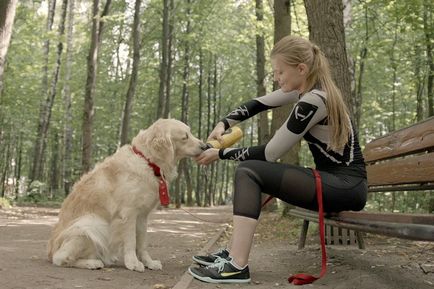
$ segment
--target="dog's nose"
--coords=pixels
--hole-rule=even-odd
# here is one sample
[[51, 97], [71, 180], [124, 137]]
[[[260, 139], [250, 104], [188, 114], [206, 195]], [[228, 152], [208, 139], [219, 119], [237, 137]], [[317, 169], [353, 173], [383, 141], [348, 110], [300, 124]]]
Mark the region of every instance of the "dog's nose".
[[209, 146], [202, 142], [200, 144], [200, 148], [204, 151], [208, 149], [209, 147]]

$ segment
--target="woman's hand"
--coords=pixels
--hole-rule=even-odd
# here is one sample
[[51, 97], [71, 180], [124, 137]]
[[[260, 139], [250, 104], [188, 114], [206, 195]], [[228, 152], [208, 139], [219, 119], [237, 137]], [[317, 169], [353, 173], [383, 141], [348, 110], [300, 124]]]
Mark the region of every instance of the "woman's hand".
[[225, 131], [225, 126], [223, 122], [218, 122], [214, 129], [213, 130], [210, 134], [208, 138], [208, 140], [216, 140], [220, 142], [221, 144], [222, 140], [222, 135]]
[[219, 159], [219, 150], [214, 148], [209, 148], [203, 152], [198, 156], [195, 159], [198, 164], [203, 165], [207, 165]]

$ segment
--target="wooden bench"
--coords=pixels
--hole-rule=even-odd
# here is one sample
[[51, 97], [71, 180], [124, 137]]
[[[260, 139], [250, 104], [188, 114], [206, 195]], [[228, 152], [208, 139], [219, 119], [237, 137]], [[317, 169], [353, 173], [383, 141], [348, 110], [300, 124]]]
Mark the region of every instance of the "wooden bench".
[[[364, 154], [368, 178], [368, 192], [398, 192], [409, 191], [434, 190], [434, 116], [426, 120], [411, 126], [388, 134], [372, 141], [365, 146]], [[360, 212], [345, 211], [338, 213], [325, 215], [325, 224], [345, 230], [355, 230], [355, 241], [361, 249], [365, 248], [361, 232], [366, 232], [413, 240], [434, 241], [434, 214], [385, 213], [361, 211]], [[318, 213], [300, 208], [290, 209], [289, 214], [304, 219], [299, 241], [298, 249], [304, 248], [309, 224], [310, 221], [318, 222]]]

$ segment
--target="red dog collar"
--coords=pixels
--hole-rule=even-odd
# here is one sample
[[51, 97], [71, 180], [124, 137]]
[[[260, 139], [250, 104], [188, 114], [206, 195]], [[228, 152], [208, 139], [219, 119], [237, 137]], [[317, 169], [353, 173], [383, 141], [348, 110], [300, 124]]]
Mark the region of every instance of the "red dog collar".
[[163, 207], [169, 205], [170, 201], [169, 195], [166, 182], [164, 178], [164, 176], [162, 176], [160, 167], [154, 163], [152, 163], [149, 159], [145, 157], [143, 153], [134, 146], [132, 146], [132, 148], [133, 152], [142, 158], [147, 161], [148, 165], [153, 169], [154, 173], [155, 176], [159, 177], [159, 191], [160, 203]]

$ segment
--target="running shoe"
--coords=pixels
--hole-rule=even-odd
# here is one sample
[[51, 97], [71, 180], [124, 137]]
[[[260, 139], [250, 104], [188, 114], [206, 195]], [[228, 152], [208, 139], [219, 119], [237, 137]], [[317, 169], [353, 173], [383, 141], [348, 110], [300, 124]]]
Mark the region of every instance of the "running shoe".
[[247, 283], [251, 281], [249, 270], [247, 265], [242, 269], [236, 268], [232, 262], [232, 258], [226, 258], [228, 259], [218, 257], [213, 264], [205, 267], [190, 267], [188, 270], [191, 275], [195, 278], [201, 281], [209, 283]]

